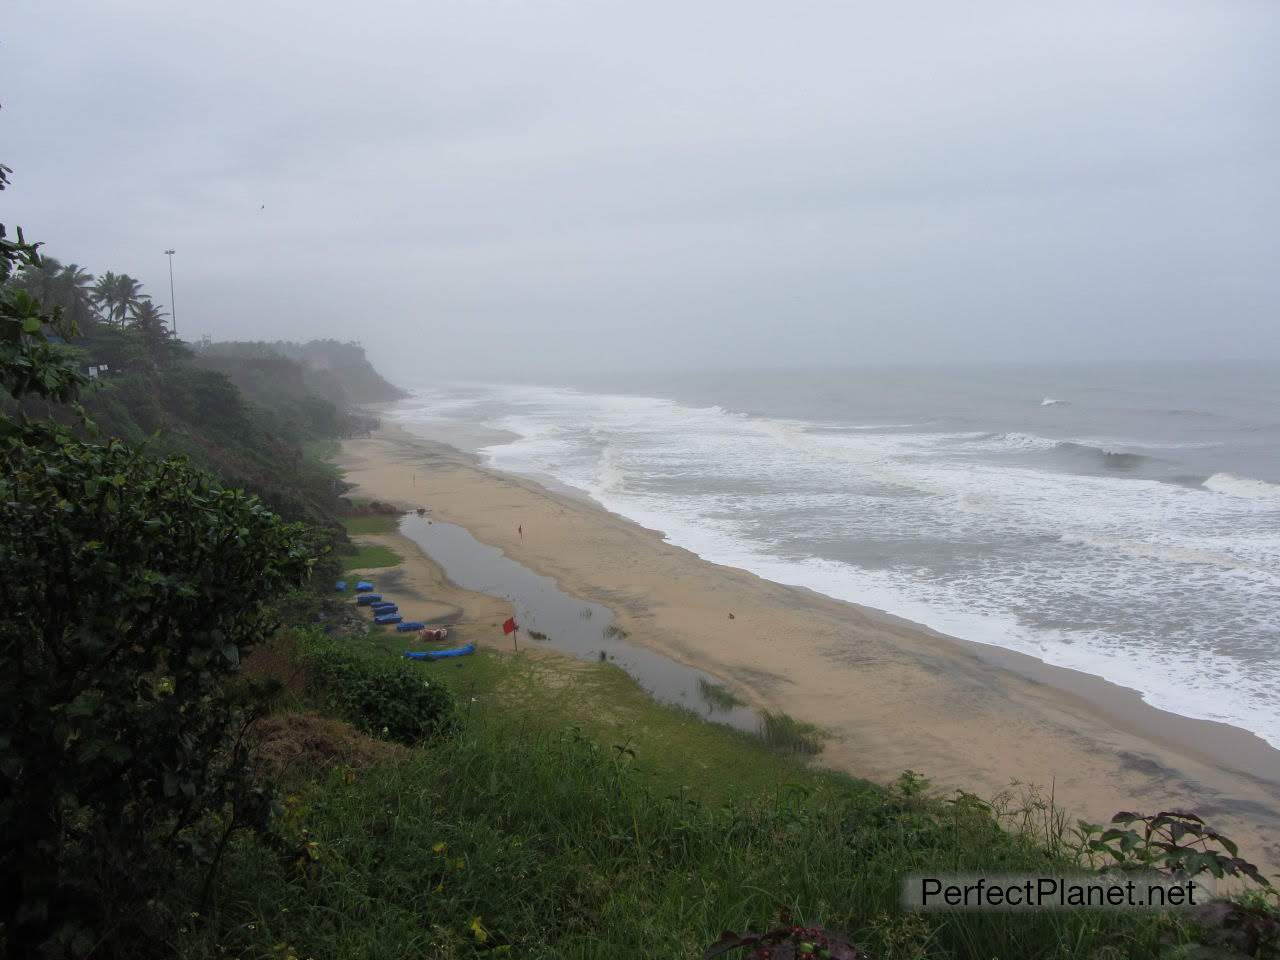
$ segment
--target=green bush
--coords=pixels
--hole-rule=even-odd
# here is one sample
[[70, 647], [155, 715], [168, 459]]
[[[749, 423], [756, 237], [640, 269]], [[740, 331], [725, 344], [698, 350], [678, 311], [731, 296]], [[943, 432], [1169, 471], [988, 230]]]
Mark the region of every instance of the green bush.
[[275, 627], [267, 602], [281, 590], [306, 578], [315, 548], [309, 528], [285, 523], [253, 497], [219, 487], [212, 477], [175, 459], [157, 460], [116, 441], [102, 447], [73, 440], [57, 427], [13, 425], [0, 447], [0, 688], [0, 915], [10, 951], [26, 956], [40, 945], [51, 955], [80, 955], [93, 943], [98, 957], [126, 953], [120, 944], [145, 935], [157, 922], [146, 902], [199, 866], [211, 872], [232, 828], [265, 822], [271, 798], [250, 784], [240, 737], [253, 710], [243, 687], [228, 686], [246, 652]]
[[[102, 445], [75, 439], [65, 425], [19, 419], [13, 413], [75, 420], [92, 437], [99, 430], [72, 403], [88, 381], [76, 368], [86, 357], [55, 343], [79, 332], [14, 280], [15, 272], [48, 275], [53, 269], [19, 231], [13, 240], [0, 223], [0, 384], [8, 394], [0, 408], [0, 697], [0, 956], [139, 957], [157, 951], [173, 925], [166, 913], [175, 893], [197, 886], [206, 899], [228, 841], [237, 827], [265, 827], [272, 808], [271, 794], [251, 782], [243, 738], [265, 691], [233, 681], [243, 655], [275, 628], [268, 601], [306, 579], [322, 546], [313, 527], [285, 523], [256, 498], [223, 487], [179, 458], [158, 459], [118, 441]], [[234, 402], [234, 395], [213, 379], [195, 410], [206, 416], [214, 401]], [[158, 395], [143, 390], [141, 422], [160, 408]], [[119, 419], [125, 407], [109, 396], [110, 412]], [[0, 164], [0, 191], [8, 185], [8, 168]]]
[[309, 691], [342, 717], [369, 734], [411, 745], [450, 735], [457, 728], [458, 713], [454, 697], [442, 683], [427, 678], [419, 671], [400, 660], [377, 660], [352, 652], [344, 643], [310, 630], [302, 636], [301, 650]]

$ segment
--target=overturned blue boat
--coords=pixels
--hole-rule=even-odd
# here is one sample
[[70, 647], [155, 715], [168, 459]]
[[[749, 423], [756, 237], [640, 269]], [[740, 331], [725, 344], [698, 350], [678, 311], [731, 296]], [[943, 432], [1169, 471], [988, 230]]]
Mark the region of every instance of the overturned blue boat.
[[406, 651], [403, 657], [414, 660], [436, 660], [462, 656], [474, 653], [476, 648], [474, 644], [468, 644], [464, 646], [447, 650], [435, 651]]
[[397, 624], [401, 622], [403, 618], [398, 614], [387, 614], [374, 617], [374, 623], [381, 625]]
[[368, 592], [374, 590], [374, 586], [371, 582], [360, 580], [362, 581], [358, 581], [355, 588], [357, 592]]
[[382, 598], [380, 594], [367, 593], [357, 597], [356, 604], [362, 606], [367, 606], [382, 602]]
[[335, 590], [339, 592], [345, 592], [347, 585], [346, 581], [338, 580], [335, 585]]
[[382, 602], [372, 604], [371, 607], [376, 614], [385, 613], [393, 613], [398, 612], [398, 606], [392, 602]]
[[425, 623], [420, 621], [405, 621], [396, 625], [397, 632], [407, 632], [421, 630], [425, 628]]

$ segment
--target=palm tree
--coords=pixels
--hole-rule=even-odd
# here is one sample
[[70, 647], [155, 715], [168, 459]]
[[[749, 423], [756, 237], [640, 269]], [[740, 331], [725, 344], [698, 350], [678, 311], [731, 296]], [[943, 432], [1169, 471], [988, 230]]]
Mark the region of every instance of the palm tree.
[[106, 308], [108, 320], [119, 324], [123, 330], [130, 311], [136, 308], [143, 298], [141, 282], [125, 274], [117, 274], [109, 271], [100, 277], [93, 289], [93, 298]]
[[99, 306], [105, 310], [108, 320], [114, 319], [115, 313], [115, 290], [118, 280], [117, 275], [112, 271], [108, 271], [99, 276], [93, 288], [92, 297]]
[[139, 298], [133, 307], [129, 327], [140, 335], [148, 351], [154, 358], [162, 346], [173, 335], [167, 326], [165, 312], [158, 307], [146, 296]]
[[85, 331], [97, 318], [93, 300], [93, 276], [77, 264], [69, 264], [61, 268], [57, 278], [58, 294], [68, 316], [81, 331]]
[[23, 268], [19, 281], [20, 285], [33, 296], [49, 311], [62, 304], [57, 299], [59, 275], [62, 269], [61, 263], [52, 256], [40, 256], [38, 264], [29, 264]]
[[94, 277], [77, 264], [62, 265], [57, 259], [50, 256], [42, 256], [37, 263], [26, 265], [17, 279], [18, 284], [35, 298], [50, 312], [59, 310], [81, 330], [85, 331], [96, 318], [90, 286]]

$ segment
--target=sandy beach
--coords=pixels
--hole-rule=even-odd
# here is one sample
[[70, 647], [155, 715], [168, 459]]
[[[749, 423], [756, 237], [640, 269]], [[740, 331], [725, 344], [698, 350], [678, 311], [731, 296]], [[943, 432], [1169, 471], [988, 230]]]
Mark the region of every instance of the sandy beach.
[[[1221, 724], [1191, 720], [1153, 709], [1130, 690], [1005, 651], [957, 640], [873, 610], [767, 581], [737, 569], [711, 564], [587, 500], [478, 466], [472, 456], [388, 426], [369, 438], [345, 441], [340, 461], [355, 496], [389, 501], [460, 526], [575, 596], [610, 607], [631, 641], [718, 677], [752, 706], [785, 712], [830, 734], [821, 762], [869, 779], [888, 782], [908, 768], [924, 775], [939, 789], [964, 789], [989, 798], [1017, 783], [1037, 785], [1074, 816], [1101, 822], [1120, 810], [1193, 809], [1241, 845], [1242, 854], [1274, 871], [1280, 863], [1280, 753], [1247, 732]], [[439, 602], [433, 614], [460, 623], [459, 639], [501, 645], [496, 624], [510, 607], [504, 600], [458, 589], [407, 538], [394, 533], [377, 538], [411, 559], [392, 575], [419, 596]]]

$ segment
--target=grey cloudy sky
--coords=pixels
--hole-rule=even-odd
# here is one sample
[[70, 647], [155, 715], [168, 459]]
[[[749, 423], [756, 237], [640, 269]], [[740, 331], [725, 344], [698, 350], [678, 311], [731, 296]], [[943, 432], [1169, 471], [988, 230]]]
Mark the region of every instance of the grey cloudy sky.
[[1280, 6], [1271, 0], [878, 3], [734, 0], [295, 0], [61, 0], [10, 0], [0, 21], [0, 159], [16, 170], [0, 219], [23, 224], [60, 259], [136, 274], [167, 302], [164, 247], [177, 247], [179, 330], [187, 338], [360, 338], [391, 373], [617, 364], [983, 359], [1280, 357]]

